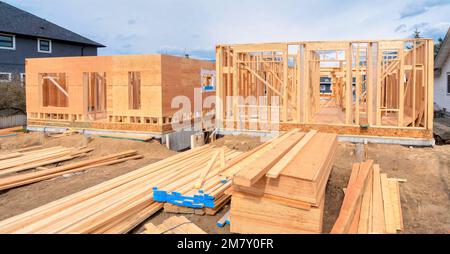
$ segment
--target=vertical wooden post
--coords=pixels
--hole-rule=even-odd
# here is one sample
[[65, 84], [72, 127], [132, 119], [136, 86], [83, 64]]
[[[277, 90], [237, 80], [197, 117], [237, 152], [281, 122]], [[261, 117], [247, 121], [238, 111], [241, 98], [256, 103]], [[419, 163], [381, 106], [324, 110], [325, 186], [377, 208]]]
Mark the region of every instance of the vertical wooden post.
[[398, 127], [402, 127], [404, 123], [404, 96], [405, 88], [404, 90], [405, 81], [404, 76], [405, 78], [404, 69], [404, 61], [405, 63], [404, 54], [404, 49], [403, 47], [399, 49], [399, 58], [400, 62], [398, 79], [399, 93], [398, 104], [399, 102]]
[[378, 41], [377, 46], [377, 61], [376, 68], [377, 66], [376, 92], [376, 123], [377, 127], [382, 125], [381, 120], [381, 97], [382, 81], [381, 77], [382, 73], [382, 61], [383, 63], [382, 54], [382, 50], [380, 44]]
[[287, 44], [286, 47], [285, 51], [283, 55], [283, 100], [282, 98], [283, 104], [283, 121], [286, 122], [288, 121], [288, 48]]
[[223, 109], [224, 97], [222, 79], [222, 48], [223, 47], [220, 46], [216, 47], [216, 83], [216, 115], [216, 127], [220, 129], [224, 128], [223, 127], [223, 117], [224, 113]]
[[90, 76], [88, 72], [84, 73], [83, 74], [83, 114], [83, 119], [81, 120], [85, 121], [88, 120], [88, 117], [89, 93], [88, 89], [89, 91]]
[[356, 60], [355, 65], [356, 69], [355, 76], [356, 74], [355, 91], [355, 124], [358, 125], [360, 124], [360, 104], [361, 84], [360, 65], [360, 49], [359, 44], [356, 48]]
[[427, 83], [425, 87], [427, 88], [427, 100], [428, 104], [424, 104], [426, 105], [428, 109], [426, 113], [426, 125], [428, 130], [432, 130], [433, 128], [434, 101], [433, 99], [434, 95], [434, 60], [433, 56], [434, 50], [434, 41], [432, 40], [428, 40], [428, 46], [427, 50], [428, 54], [427, 61], [426, 63], [428, 63], [426, 72], [427, 71], [428, 72], [427, 77]]
[[412, 84], [412, 117], [413, 119], [412, 126], [415, 127], [416, 117], [416, 56], [416, 40], [413, 40], [413, 46], [412, 50], [413, 55], [412, 66], [412, 80], [410, 83], [411, 86]]
[[352, 46], [350, 42], [346, 51], [347, 66], [347, 70], [346, 95], [346, 125], [351, 124], [352, 118], [352, 107], [353, 95], [352, 90], [353, 84], [352, 86], [353, 81], [352, 70]]
[[303, 104], [303, 120], [305, 124], [309, 123], [309, 113], [311, 109], [309, 103], [309, 88], [310, 84], [309, 79], [309, 60], [310, 54], [309, 50], [305, 44], [304, 50], [303, 63], [303, 85], [302, 83], [303, 89], [303, 94], [302, 98]]
[[301, 53], [300, 46], [299, 44], [297, 55], [297, 76], [296, 81], [294, 84], [294, 85], [296, 88], [296, 123], [300, 123], [301, 121], [301, 99], [300, 101], [301, 95]]
[[367, 54], [366, 75], [366, 81], [367, 87], [366, 85], [367, 109], [367, 117], [369, 126], [373, 125], [373, 72], [373, 66], [372, 61], [373, 63], [373, 59], [372, 42], [368, 43]]
[[[231, 56], [230, 56], [231, 50], [229, 46], [227, 48], [227, 78], [226, 91], [226, 95], [224, 101], [224, 103], [228, 103], [228, 101], [226, 97], [232, 95], [231, 92]], [[228, 119], [229, 115], [231, 112], [227, 112], [227, 114], [225, 117], [227, 122], [229, 120], [231, 119]], [[230, 110], [230, 107], [227, 105], [225, 108], [226, 111]]]
[[239, 53], [237, 52], [233, 52], [233, 76], [233, 118], [235, 123], [237, 123], [237, 102], [238, 104], [237, 98], [239, 94], [238, 93], [238, 79], [239, 75], [238, 60]]

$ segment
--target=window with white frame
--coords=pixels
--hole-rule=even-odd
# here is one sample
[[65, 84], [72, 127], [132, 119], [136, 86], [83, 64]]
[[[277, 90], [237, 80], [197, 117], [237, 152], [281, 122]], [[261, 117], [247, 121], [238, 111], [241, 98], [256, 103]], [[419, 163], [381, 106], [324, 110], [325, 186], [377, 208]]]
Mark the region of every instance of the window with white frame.
[[51, 40], [43, 39], [38, 39], [38, 52], [43, 53], [52, 53], [52, 42]]
[[23, 86], [25, 84], [26, 74], [24, 73], [20, 73], [20, 81]]
[[0, 49], [4, 49], [15, 50], [16, 45], [15, 44], [15, 37], [14, 35], [0, 34]]
[[448, 72], [447, 75], [447, 94], [450, 94], [450, 72]]
[[0, 72], [0, 82], [11, 82], [11, 78], [12, 74], [10, 73]]

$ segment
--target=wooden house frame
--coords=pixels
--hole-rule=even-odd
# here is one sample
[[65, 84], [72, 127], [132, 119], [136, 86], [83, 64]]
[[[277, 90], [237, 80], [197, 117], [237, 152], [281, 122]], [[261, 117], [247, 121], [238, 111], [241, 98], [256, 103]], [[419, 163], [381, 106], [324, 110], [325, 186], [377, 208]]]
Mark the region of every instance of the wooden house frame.
[[[89, 129], [112, 130], [153, 133], [160, 135], [172, 132], [172, 117], [179, 109], [171, 107], [172, 99], [178, 96], [185, 96], [194, 102], [194, 89], [198, 87], [203, 98], [215, 95], [215, 87], [202, 88], [211, 77], [215, 75], [215, 67], [214, 62], [191, 59], [166, 55], [131, 55], [127, 56], [106, 56], [26, 59], [26, 90], [28, 121], [28, 125], [67, 127]], [[191, 104], [191, 110], [183, 116], [183, 120], [201, 117], [208, 111], [215, 109], [200, 109], [198, 113]]]
[[[216, 124], [219, 129], [236, 129], [238, 123], [246, 123], [244, 127], [248, 130], [252, 119], [248, 118], [248, 112], [253, 108], [267, 107], [266, 112], [274, 112], [269, 97], [279, 96], [279, 105], [274, 106], [279, 116], [280, 130], [296, 128], [307, 130], [312, 128], [341, 134], [354, 135], [403, 137], [432, 139], [433, 117], [433, 41], [429, 39], [407, 39], [405, 40], [302, 42], [226, 45], [217, 45], [216, 50], [216, 78], [218, 102], [216, 109]], [[320, 77], [330, 77], [332, 84], [332, 95], [320, 95]], [[267, 105], [253, 105], [237, 100], [239, 96], [246, 97], [251, 96], [268, 101]], [[269, 115], [265, 123], [259, 119], [258, 126], [251, 131], [265, 131], [262, 126], [273, 121]], [[230, 95], [233, 99], [227, 101]]]

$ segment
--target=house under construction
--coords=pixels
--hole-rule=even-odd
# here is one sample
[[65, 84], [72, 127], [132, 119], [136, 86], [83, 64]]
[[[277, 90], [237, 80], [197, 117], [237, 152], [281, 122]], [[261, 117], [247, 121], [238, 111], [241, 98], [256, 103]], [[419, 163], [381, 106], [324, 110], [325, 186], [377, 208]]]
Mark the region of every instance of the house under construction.
[[[238, 124], [244, 123], [244, 128], [256, 131], [264, 131], [266, 124], [275, 121], [270, 117], [275, 112], [279, 117], [281, 131], [296, 128], [307, 130], [313, 128], [323, 131], [349, 135], [404, 137], [429, 140], [433, 139], [433, 41], [429, 39], [408, 39], [404, 40], [314, 42], [296, 42], [234, 45], [218, 45], [216, 51], [217, 96], [222, 99], [223, 104], [219, 104], [216, 111], [217, 127], [223, 131], [236, 128]], [[279, 104], [272, 106], [270, 98], [266, 104], [257, 102], [254, 106], [247, 101], [239, 101], [237, 96], [253, 96], [260, 100], [274, 96], [279, 96]], [[325, 78], [331, 79], [331, 93], [321, 92], [321, 81]], [[258, 119], [253, 115], [262, 110], [269, 112], [266, 119]], [[233, 96], [233, 100], [226, 101], [226, 96]]]
[[[110, 56], [27, 59], [26, 64], [28, 126], [68, 127], [90, 129], [140, 132], [150, 133], [156, 137], [160, 137], [164, 134], [172, 132], [171, 124], [174, 113], [180, 109], [170, 107], [172, 99], [177, 96], [185, 96], [194, 102], [194, 88], [199, 88], [203, 97], [214, 95], [215, 67], [214, 62], [164, 55], [133, 55], [129, 56]], [[202, 116], [205, 112], [201, 109], [197, 112], [191, 104], [191, 110], [184, 115], [182, 119], [191, 119]]]

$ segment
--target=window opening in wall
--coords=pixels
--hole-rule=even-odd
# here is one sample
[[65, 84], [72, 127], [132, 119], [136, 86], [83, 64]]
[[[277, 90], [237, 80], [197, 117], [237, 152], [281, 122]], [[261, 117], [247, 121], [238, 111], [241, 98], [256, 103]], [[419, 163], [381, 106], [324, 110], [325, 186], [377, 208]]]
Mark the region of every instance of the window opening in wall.
[[42, 103], [43, 107], [68, 107], [68, 103], [69, 99], [67, 78], [65, 73], [40, 73], [39, 76], [39, 82], [41, 86], [41, 95]]
[[128, 88], [129, 100], [129, 108], [132, 109], [137, 110], [141, 108], [141, 73], [139, 72], [129, 72], [128, 75], [128, 81], [129, 81], [128, 85], [129, 89]]
[[202, 91], [206, 91], [207, 92], [216, 90], [215, 83], [215, 78], [216, 72], [213, 70], [206, 70], [202, 69], [201, 72], [201, 81]]
[[87, 102], [88, 112], [102, 112], [106, 111], [106, 73], [102, 72], [94, 72], [88, 73], [84, 72], [84, 86], [87, 92], [86, 97], [87, 95]]

